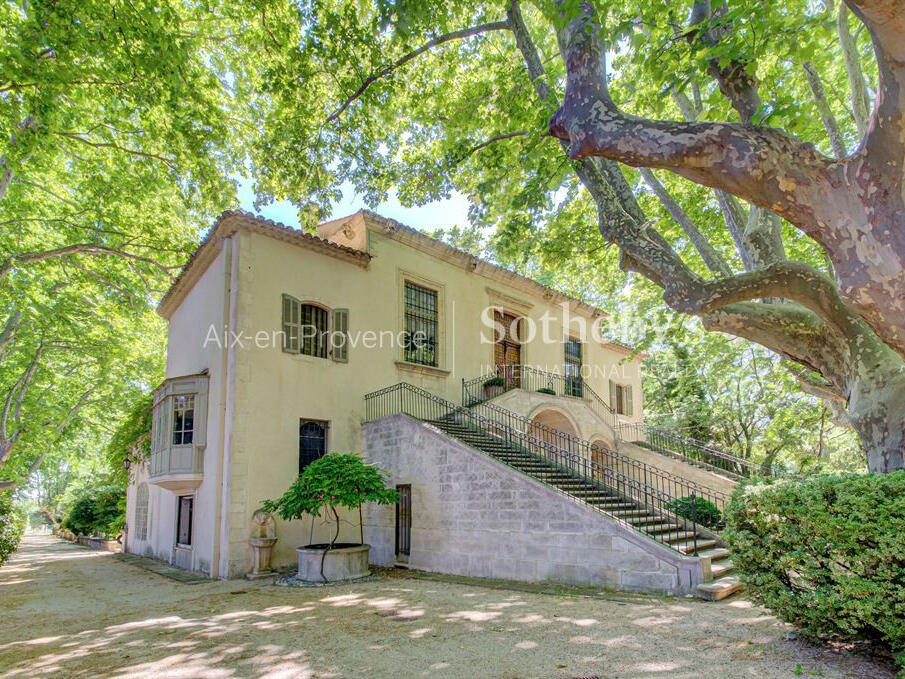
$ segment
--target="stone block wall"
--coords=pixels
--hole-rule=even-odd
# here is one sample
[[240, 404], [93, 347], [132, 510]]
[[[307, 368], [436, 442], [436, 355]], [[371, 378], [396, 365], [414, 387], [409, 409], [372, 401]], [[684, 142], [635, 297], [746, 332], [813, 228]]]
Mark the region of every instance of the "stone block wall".
[[[461, 443], [430, 426], [398, 414], [363, 425], [365, 459], [386, 472], [392, 485], [412, 484], [412, 530], [409, 566], [419, 570], [476, 577], [614, 587], [622, 590], [680, 594], [691, 593], [703, 578], [700, 560], [680, 554], [640, 534], [588, 506]], [[395, 507], [366, 505], [364, 516], [365, 540], [372, 545], [371, 562], [385, 567], [395, 564]]]

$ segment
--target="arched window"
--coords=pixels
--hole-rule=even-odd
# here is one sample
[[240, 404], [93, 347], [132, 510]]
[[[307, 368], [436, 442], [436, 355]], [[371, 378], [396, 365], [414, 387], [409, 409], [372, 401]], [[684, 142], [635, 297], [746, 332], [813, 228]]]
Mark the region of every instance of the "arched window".
[[138, 487], [136, 493], [135, 526], [135, 539], [143, 541], [147, 539], [148, 525], [148, 516], [149, 494], [148, 483], [142, 482]]

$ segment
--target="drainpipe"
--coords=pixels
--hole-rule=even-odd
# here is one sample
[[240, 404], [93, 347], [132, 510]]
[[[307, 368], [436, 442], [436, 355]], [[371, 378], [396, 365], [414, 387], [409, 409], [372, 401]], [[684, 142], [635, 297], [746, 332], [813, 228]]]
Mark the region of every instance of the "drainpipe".
[[[223, 319], [223, 343], [221, 347], [219, 375], [220, 379], [218, 419], [219, 446], [215, 479], [215, 496], [212, 555], [210, 570], [210, 578], [217, 579], [220, 575], [221, 542], [224, 529], [220, 524], [224, 517], [223, 506], [228, 500], [228, 488], [224, 488], [224, 466], [228, 464], [230, 449], [230, 437], [226, 433], [227, 419], [227, 402], [232, 393], [231, 375], [229, 369], [229, 344], [230, 332], [235, 330], [235, 311], [232, 293], [236, 286], [237, 264], [238, 257], [232, 256], [235, 235], [221, 239], [221, 247], [224, 263], [222, 319]], [[224, 530], [228, 533], [228, 526]]]

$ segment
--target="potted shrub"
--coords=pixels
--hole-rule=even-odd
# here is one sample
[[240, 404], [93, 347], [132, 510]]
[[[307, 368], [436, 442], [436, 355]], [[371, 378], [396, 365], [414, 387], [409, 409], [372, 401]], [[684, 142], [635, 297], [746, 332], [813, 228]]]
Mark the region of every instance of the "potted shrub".
[[693, 519], [699, 524], [705, 527], [714, 528], [718, 526], [722, 519], [722, 515], [718, 507], [710, 501], [699, 496], [689, 496], [673, 499], [665, 505], [668, 510], [689, 521]]
[[298, 579], [311, 582], [325, 582], [363, 577], [368, 574], [368, 558], [370, 547], [362, 541], [358, 543], [338, 543], [340, 528], [339, 508], [353, 510], [368, 502], [391, 504], [397, 501], [397, 491], [386, 487], [379, 470], [367, 464], [357, 455], [330, 453], [310, 463], [280, 498], [262, 503], [262, 511], [276, 514], [286, 521], [301, 518], [306, 514], [318, 517], [325, 515], [335, 523], [332, 540], [325, 544], [310, 544], [297, 548], [299, 566]]
[[551, 388], [544, 387], [544, 388], [537, 389], [537, 393], [540, 393], [548, 395], [556, 395], [555, 391]]
[[485, 398], [493, 398], [503, 393], [505, 389], [506, 382], [504, 378], [498, 376], [486, 380], [483, 384]]

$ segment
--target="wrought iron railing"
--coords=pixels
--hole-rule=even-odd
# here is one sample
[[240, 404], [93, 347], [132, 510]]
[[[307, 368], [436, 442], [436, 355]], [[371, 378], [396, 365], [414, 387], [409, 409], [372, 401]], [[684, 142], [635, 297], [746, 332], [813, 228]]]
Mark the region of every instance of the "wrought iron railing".
[[[635, 467], [614, 451], [599, 446], [587, 447], [588, 457], [584, 455], [580, 440], [548, 428], [521, 428], [523, 418], [504, 409], [488, 404], [478, 408], [468, 408], [455, 404], [405, 382], [365, 395], [366, 420], [370, 421], [394, 414], [404, 414], [421, 421], [434, 423], [442, 428], [444, 424], [461, 427], [477, 436], [504, 443], [510, 449], [527, 454], [568, 473], [578, 484], [569, 492], [556, 488], [560, 492], [576, 497], [588, 497], [595, 491], [607, 492], [626, 501], [626, 508], [640, 520], [650, 519], [649, 523], [671, 523], [675, 528], [659, 533], [646, 532], [641, 524], [616, 517], [632, 529], [679, 551], [675, 535], [688, 533], [683, 542], [691, 546], [691, 552], [696, 554], [699, 528], [718, 529], [722, 512], [728, 500], [726, 495], [660, 471], [654, 475], [653, 468], [638, 462]], [[553, 440], [544, 440], [544, 434], [555, 431]], [[580, 450], [570, 450], [568, 446], [578, 446]], [[649, 474], [646, 481], [642, 478], [645, 472]]]
[[604, 446], [590, 442], [574, 435], [540, 423], [491, 403], [484, 402], [473, 406], [470, 410], [492, 421], [503, 421], [505, 425], [527, 433], [531, 436], [551, 444], [558, 449], [587, 459], [615, 472], [633, 478], [672, 496], [686, 496], [694, 491], [701, 497], [711, 498], [722, 513], [728, 500], [728, 495], [704, 485], [631, 458]]
[[735, 476], [749, 478], [757, 473], [755, 465], [748, 460], [735, 456], [691, 438], [666, 429], [642, 423], [624, 423], [619, 426], [619, 435], [622, 440], [644, 444], [655, 451], [671, 453], [693, 463], [701, 463], [716, 470], [728, 473]]
[[544, 393], [551, 395], [580, 398], [609, 426], [615, 431], [617, 424], [616, 413], [590, 386], [580, 375], [566, 375], [542, 370], [524, 365], [499, 365], [492, 371], [478, 377], [462, 381], [462, 405], [473, 406], [515, 388]]

